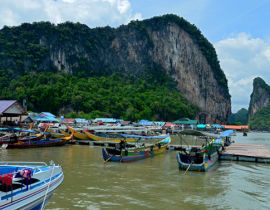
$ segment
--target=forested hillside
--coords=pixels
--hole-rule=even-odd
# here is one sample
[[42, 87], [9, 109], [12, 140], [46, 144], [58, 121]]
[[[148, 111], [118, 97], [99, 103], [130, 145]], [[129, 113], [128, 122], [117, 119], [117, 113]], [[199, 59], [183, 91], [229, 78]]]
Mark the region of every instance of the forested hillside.
[[177, 90], [173, 90], [165, 85], [152, 84], [148, 83], [144, 80], [134, 81], [123, 79], [120, 76], [114, 75], [106, 77], [100, 77], [82, 78], [66, 74], [54, 73], [32, 73], [10, 81], [8, 76], [1, 75], [1, 97], [8, 99], [16, 98], [21, 101], [26, 98], [28, 110], [40, 112], [45, 110], [54, 113], [64, 114], [67, 116], [92, 118], [104, 116], [108, 117], [121, 118], [134, 121], [143, 118], [155, 120], [175, 120], [183, 116], [194, 117], [198, 109], [191, 104], [179, 94]]

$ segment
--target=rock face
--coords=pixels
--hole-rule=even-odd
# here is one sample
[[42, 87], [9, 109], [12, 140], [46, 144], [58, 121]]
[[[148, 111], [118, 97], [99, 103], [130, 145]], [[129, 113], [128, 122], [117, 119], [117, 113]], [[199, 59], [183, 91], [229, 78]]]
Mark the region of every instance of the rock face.
[[269, 106], [270, 104], [270, 86], [268, 86], [262, 78], [258, 77], [254, 79], [253, 84], [253, 93], [252, 91], [249, 107], [249, 118], [250, 118], [257, 112], [263, 108]]
[[[55, 26], [49, 23], [24, 24], [19, 27], [9, 28], [5, 27], [0, 32], [0, 69], [9, 68], [17, 74], [32, 71], [61, 71], [80, 76], [90, 76], [109, 75], [115, 73], [134, 78], [150, 78], [161, 80], [167, 77], [174, 81], [179, 91], [191, 102], [195, 105], [212, 121], [226, 121], [231, 112], [231, 102], [225, 75], [221, 69], [213, 46], [203, 37], [198, 29], [183, 19], [172, 14], [141, 21], [134, 21], [127, 25], [115, 29], [108, 27], [91, 29], [81, 24], [66, 23]], [[9, 43], [9, 46], [1, 46], [1, 42]], [[26, 52], [20, 55], [20, 50]]]

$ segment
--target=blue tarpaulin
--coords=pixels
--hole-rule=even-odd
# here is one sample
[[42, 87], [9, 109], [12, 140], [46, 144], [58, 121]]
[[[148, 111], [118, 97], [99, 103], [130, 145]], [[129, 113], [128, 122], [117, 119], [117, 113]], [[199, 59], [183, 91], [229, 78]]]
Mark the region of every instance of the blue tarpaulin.
[[137, 123], [140, 125], [145, 126], [150, 126], [154, 125], [154, 123], [150, 121], [146, 120], [141, 120]]
[[51, 117], [37, 117], [32, 119], [34, 119], [34, 121], [43, 122], [59, 122], [59, 120], [55, 118]]
[[39, 117], [44, 117], [55, 118], [56, 116], [49, 112], [41, 112], [39, 115]]
[[220, 135], [221, 139], [223, 137], [228, 137], [234, 133], [234, 130], [225, 130], [227, 131], [223, 131]]
[[220, 129], [225, 127], [219, 124], [212, 124], [212, 127], [215, 128], [219, 128]]

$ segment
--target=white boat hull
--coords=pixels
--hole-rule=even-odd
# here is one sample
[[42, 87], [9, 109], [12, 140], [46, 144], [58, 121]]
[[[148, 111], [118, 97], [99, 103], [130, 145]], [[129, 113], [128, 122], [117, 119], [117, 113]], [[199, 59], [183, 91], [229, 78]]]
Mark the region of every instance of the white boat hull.
[[[21, 188], [12, 191], [6, 192], [1, 192], [0, 210], [13, 210], [18, 209], [22, 210], [37, 209], [41, 209], [52, 194], [55, 189], [63, 182], [64, 177], [62, 169], [60, 166], [43, 166], [34, 173], [32, 178], [40, 180], [28, 186], [28, 190], [25, 185]], [[16, 180], [12, 182], [16, 184]]]

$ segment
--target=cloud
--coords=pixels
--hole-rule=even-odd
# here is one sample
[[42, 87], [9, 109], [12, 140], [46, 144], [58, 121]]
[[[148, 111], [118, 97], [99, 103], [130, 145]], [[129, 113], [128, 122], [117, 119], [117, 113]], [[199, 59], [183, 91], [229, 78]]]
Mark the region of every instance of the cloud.
[[1, 29], [4, 25], [13, 26], [19, 25], [24, 22], [45, 21], [49, 21], [57, 24], [65, 21], [80, 22], [86, 24], [91, 27], [111, 25], [109, 26], [116, 26], [127, 23], [131, 20], [136, 19], [142, 19], [142, 15], [132, 11], [130, 0], [20, 0], [19, 5], [17, 0], [1, 0], [0, 15], [2, 17], [6, 17], [0, 19], [0, 27]]
[[245, 33], [241, 33], [226, 39], [220, 41], [214, 44], [220, 61], [221, 67], [225, 73], [228, 79], [230, 92], [232, 96], [232, 104], [233, 112], [237, 111], [243, 107], [248, 108], [248, 107], [253, 86], [252, 86], [254, 78], [260, 76], [268, 83], [270, 82], [270, 76], [269, 72], [270, 66], [270, 43], [260, 38], [255, 38]]

